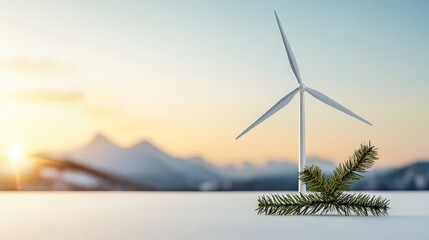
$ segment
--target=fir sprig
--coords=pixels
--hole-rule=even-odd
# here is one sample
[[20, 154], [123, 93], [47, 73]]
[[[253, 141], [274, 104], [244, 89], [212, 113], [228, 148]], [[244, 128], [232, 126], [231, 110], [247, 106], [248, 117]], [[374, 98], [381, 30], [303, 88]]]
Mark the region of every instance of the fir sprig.
[[351, 214], [367, 216], [371, 214], [375, 216], [383, 216], [388, 214], [389, 206], [389, 200], [379, 196], [378, 197], [360, 193], [356, 194], [344, 193], [344, 191], [350, 190], [353, 181], [361, 179], [363, 174], [372, 166], [377, 159], [377, 149], [370, 144], [362, 144], [359, 149], [355, 151], [353, 155], [335, 169], [331, 178], [327, 179], [319, 167], [313, 165], [305, 168], [299, 175], [300, 179], [308, 187], [309, 193], [305, 194], [300, 193], [283, 195], [277, 194], [259, 197], [257, 210], [258, 214], [291, 215], [303, 215], [324, 214], [335, 211], [342, 215], [351, 215]]
[[331, 192], [342, 191], [346, 191], [350, 190], [352, 185], [353, 181], [362, 179], [365, 172], [374, 165], [374, 162], [378, 159], [377, 154], [378, 156], [377, 150], [369, 141], [368, 145], [362, 144], [359, 149], [355, 150], [354, 154], [350, 157], [343, 163], [340, 163], [333, 172], [333, 176], [329, 179], [331, 187]]
[[344, 193], [340, 194], [337, 200], [328, 200], [320, 193], [314, 193], [312, 192], [308, 194], [289, 194], [283, 195], [277, 194], [269, 196], [263, 196], [258, 198], [258, 214], [281, 215], [305, 215], [324, 214], [336, 211], [341, 215], [351, 215], [351, 214], [367, 216], [371, 214], [375, 216], [383, 216], [388, 214], [389, 204], [389, 200], [383, 198], [360, 193], [358, 194], [350, 194]]
[[309, 191], [315, 192], [319, 192], [324, 193], [329, 192], [330, 186], [329, 187], [330, 182], [329, 180], [325, 178], [325, 174], [321, 172], [323, 171], [317, 166], [313, 165], [312, 166], [308, 166], [304, 168], [304, 171], [300, 172], [299, 175], [300, 179], [305, 183]]

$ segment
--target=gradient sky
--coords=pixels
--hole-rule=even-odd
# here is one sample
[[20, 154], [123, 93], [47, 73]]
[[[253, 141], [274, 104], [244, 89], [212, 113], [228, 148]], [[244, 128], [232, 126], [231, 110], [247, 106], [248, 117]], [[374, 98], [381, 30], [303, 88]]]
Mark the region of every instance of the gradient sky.
[[298, 156], [298, 97], [285, 108], [238, 141], [233, 139], [283, 96], [296, 87], [297, 83], [289, 66], [273, 12], [277, 10], [301, 70], [302, 80], [309, 86], [323, 92], [374, 124], [370, 127], [307, 96], [307, 153], [340, 162], [363, 142], [370, 140], [381, 150], [378, 166], [399, 165], [429, 157], [429, 71], [427, 66], [429, 58], [429, 1], [170, 1], [42, 1], [0, 0], [0, 151], [5, 154], [11, 146], [19, 145], [30, 152], [46, 150], [66, 150], [82, 146], [97, 132], [102, 132], [121, 146], [128, 146], [142, 139], [148, 139], [168, 152], [182, 157], [200, 155], [220, 165], [248, 160], [258, 163], [270, 158], [295, 160]]

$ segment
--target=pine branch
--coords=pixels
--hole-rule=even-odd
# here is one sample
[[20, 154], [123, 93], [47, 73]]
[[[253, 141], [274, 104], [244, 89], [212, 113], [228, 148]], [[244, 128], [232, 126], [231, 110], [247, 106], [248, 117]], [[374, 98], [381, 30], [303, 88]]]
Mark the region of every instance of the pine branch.
[[315, 214], [319, 212], [322, 214], [334, 210], [332, 203], [325, 201], [324, 197], [319, 193], [310, 193], [306, 195], [299, 193], [297, 194], [291, 194], [281, 195], [277, 194], [269, 196], [265, 196], [259, 197], [258, 202], [258, 209], [257, 207], [258, 214], [279, 215], [310, 215]]
[[368, 169], [372, 167], [374, 163], [374, 161], [378, 159], [377, 154], [378, 156], [377, 150], [369, 141], [368, 145], [362, 144], [359, 149], [354, 152], [353, 156], [349, 157], [344, 163], [340, 163], [333, 172], [333, 176], [329, 180], [330, 190], [330, 194], [334, 194], [339, 191], [346, 191], [351, 190], [352, 182], [364, 178], [361, 174], [365, 173]]
[[339, 197], [335, 205], [336, 209], [340, 214], [349, 215], [353, 213], [357, 215], [362, 215], [367, 216], [371, 214], [375, 216], [384, 216], [388, 215], [388, 211], [390, 208], [389, 203], [390, 205], [390, 201], [378, 195], [378, 197], [360, 193], [358, 194], [352, 194], [342, 193]]
[[305, 167], [304, 171], [300, 172], [299, 175], [300, 180], [305, 184], [309, 191], [316, 192], [320, 192], [325, 193], [329, 192], [329, 181], [325, 178], [325, 174], [321, 172], [323, 171], [317, 166], [314, 165]]
[[338, 198], [338, 200], [331, 200], [327, 199], [320, 193], [310, 193], [306, 195], [302, 194], [294, 194], [263, 196], [258, 198], [258, 214], [279, 215], [305, 215], [324, 214], [330, 212], [336, 211], [341, 215], [351, 215], [351, 214], [368, 216], [370, 214], [377, 216], [384, 216], [388, 214], [386, 210], [390, 209], [388, 200], [381, 197], [370, 196], [365, 194], [341, 194]]
[[333, 176], [327, 180], [319, 167], [315, 166], [306, 167], [299, 175], [300, 179], [305, 183], [310, 192], [307, 194], [294, 194], [263, 196], [258, 198], [258, 214], [291, 215], [304, 215], [323, 214], [335, 211], [342, 215], [351, 215], [351, 214], [367, 216], [371, 214], [375, 216], [383, 216], [388, 214], [389, 204], [389, 200], [381, 197], [371, 196], [364, 194], [355, 194], [343, 193], [343, 191], [350, 189], [353, 181], [363, 178], [361, 174], [371, 167], [377, 159], [377, 149], [369, 143], [368, 145], [362, 144], [346, 162], [340, 164], [334, 171]]

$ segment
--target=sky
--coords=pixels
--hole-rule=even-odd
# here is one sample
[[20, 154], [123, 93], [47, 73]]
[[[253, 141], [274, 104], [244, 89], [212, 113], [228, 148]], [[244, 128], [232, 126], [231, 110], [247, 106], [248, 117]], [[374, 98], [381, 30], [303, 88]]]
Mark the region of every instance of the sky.
[[273, 12], [277, 11], [300, 68], [303, 83], [324, 93], [374, 124], [369, 126], [306, 95], [307, 156], [317, 156], [337, 162], [342, 161], [362, 143], [370, 141], [379, 148], [380, 159], [376, 166], [393, 166], [406, 164], [419, 159], [429, 159], [429, 80], [428, 62], [429, 58], [429, 3], [425, 1], [190, 1], [66, 1], [44, 0], [36, 1], [0, 0], [0, 156], [14, 146], [20, 146], [29, 153], [44, 151], [77, 149], [85, 144], [99, 131], [124, 148], [145, 138], [174, 156], [186, 157], [198, 155], [220, 165], [249, 161], [261, 164], [268, 159], [283, 159], [296, 160], [298, 156], [299, 98], [295, 98], [289, 105], [237, 141], [235, 137], [285, 95], [298, 86], [290, 67]]

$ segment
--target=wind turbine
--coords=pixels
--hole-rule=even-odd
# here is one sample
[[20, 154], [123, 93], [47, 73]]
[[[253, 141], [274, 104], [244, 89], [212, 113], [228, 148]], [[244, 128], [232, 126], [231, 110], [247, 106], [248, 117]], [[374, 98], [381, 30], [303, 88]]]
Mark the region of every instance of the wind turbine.
[[[264, 114], [245, 130], [236, 138], [236, 140], [245, 134], [288, 104], [299, 91], [300, 95], [300, 113], [299, 124], [300, 128], [299, 135], [299, 162], [298, 171], [300, 172], [304, 170], [306, 164], [305, 133], [305, 106], [304, 93], [306, 92], [315, 98], [324, 103], [357, 119], [372, 126], [372, 124], [335, 101], [324, 94], [308, 87], [303, 84], [298, 66], [295, 58], [285, 34], [280, 21], [275, 10], [274, 12], [287, 54], [290, 65], [297, 80], [299, 85], [298, 87], [281, 99]], [[298, 186], [299, 192], [305, 192], [307, 187], [298, 179]]]

